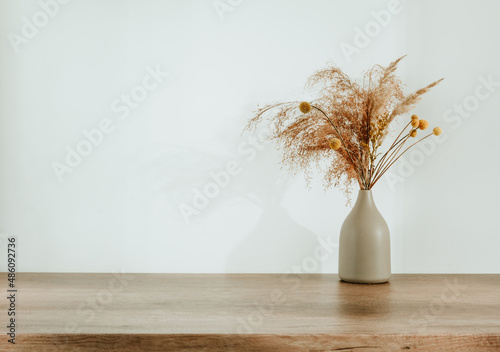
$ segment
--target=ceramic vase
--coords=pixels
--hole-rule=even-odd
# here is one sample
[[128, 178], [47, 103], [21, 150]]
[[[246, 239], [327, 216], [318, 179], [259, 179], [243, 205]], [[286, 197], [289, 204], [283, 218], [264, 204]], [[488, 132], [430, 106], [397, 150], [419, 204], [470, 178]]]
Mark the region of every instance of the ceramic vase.
[[356, 202], [354, 206], [342, 225], [339, 241], [339, 276], [341, 280], [353, 283], [383, 283], [389, 281], [391, 274], [390, 237], [388, 225], [376, 207], [371, 190], [360, 190]]

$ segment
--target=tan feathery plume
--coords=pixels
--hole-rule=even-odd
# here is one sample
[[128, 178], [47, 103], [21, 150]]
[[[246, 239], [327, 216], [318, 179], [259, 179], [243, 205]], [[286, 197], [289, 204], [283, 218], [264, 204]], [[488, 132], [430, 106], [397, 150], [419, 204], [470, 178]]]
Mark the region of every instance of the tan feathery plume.
[[386, 68], [384, 68], [382, 77], [380, 78], [378, 86], [374, 90], [372, 99], [373, 103], [371, 107], [370, 116], [371, 114], [372, 118], [378, 116], [382, 113], [382, 109], [390, 102], [391, 94], [393, 87], [392, 83], [395, 78], [395, 73], [398, 63], [407, 55], [404, 55], [388, 65]]
[[400, 115], [404, 114], [412, 110], [415, 106], [421, 99], [423, 94], [427, 93], [430, 89], [434, 87], [441, 82], [445, 78], [441, 78], [425, 87], [420, 89], [413, 93], [407, 96], [403, 101], [396, 105], [394, 109], [389, 118], [389, 124], [396, 117]]

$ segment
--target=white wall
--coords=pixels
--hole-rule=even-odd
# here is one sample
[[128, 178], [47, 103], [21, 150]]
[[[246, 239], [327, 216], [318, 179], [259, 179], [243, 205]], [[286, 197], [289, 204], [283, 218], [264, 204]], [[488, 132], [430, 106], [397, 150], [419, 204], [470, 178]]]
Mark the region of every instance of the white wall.
[[[498, 174], [499, 86], [479, 90], [482, 100], [473, 97], [482, 78], [500, 82], [500, 50], [496, 44], [500, 28], [496, 15], [500, 9], [499, 1], [408, 1], [362, 49], [348, 58], [341, 49], [342, 42], [353, 45], [357, 27], [364, 31], [376, 14], [393, 8], [388, 1], [325, 1], [256, 0], [236, 2], [220, 17], [213, 6], [229, 1], [77, 0], [46, 8], [54, 17], [44, 16], [38, 0], [0, 0], [0, 206], [0, 232], [17, 236], [20, 244], [19, 267], [20, 271], [103, 272], [122, 270], [133, 272], [285, 272], [302, 267], [315, 272], [337, 272], [337, 234], [349, 209], [339, 191], [323, 192], [319, 178], [314, 181], [312, 191], [305, 190], [303, 177], [282, 176], [276, 151], [269, 145], [252, 144], [249, 136], [240, 132], [260, 102], [311, 98], [302, 88], [308, 75], [332, 61], [354, 76], [376, 63], [386, 64], [404, 54], [409, 54], [399, 69], [409, 92], [443, 76], [447, 79], [426, 96], [415, 112], [444, 128], [445, 134], [428, 154], [418, 149], [393, 169], [392, 175], [374, 189], [377, 205], [388, 221], [392, 236], [393, 272], [407, 272], [499, 272], [500, 221], [498, 217], [500, 190], [494, 185]], [[225, 169], [230, 162], [238, 163], [238, 175], [232, 176], [228, 185], [186, 224], [179, 211], [179, 204], [193, 205], [193, 189], [200, 189], [211, 182], [210, 173]], [[102, 142], [59, 182], [51, 164], [65, 162], [68, 146], [75, 149], [84, 138], [83, 131], [96, 129], [100, 125], [112, 132], [103, 135]], [[121, 95], [138, 94], [149, 69], [170, 73], [145, 82], [152, 89], [127, 115]], [[312, 260], [316, 248], [327, 241], [334, 243], [326, 261]], [[32, 22], [34, 17], [42, 27], [22, 37], [25, 16]], [[470, 116], [465, 118], [448, 109], [466, 103]]]

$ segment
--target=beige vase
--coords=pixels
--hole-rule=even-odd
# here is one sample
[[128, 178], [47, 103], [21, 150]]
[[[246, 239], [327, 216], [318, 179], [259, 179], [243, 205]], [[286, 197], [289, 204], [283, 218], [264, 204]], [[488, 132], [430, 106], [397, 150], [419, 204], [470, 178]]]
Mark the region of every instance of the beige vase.
[[388, 225], [376, 207], [373, 198], [371, 190], [360, 190], [355, 205], [345, 220], [342, 226], [339, 241], [339, 276], [341, 280], [354, 283], [381, 283], [386, 282], [390, 279], [391, 273], [390, 242], [390, 237]]

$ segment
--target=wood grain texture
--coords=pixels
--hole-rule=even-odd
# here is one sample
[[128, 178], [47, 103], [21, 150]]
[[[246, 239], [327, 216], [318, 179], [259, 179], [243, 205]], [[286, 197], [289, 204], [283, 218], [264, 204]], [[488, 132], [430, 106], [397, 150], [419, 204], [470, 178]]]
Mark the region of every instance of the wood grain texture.
[[356, 285], [339, 281], [337, 275], [221, 274], [94, 274], [19, 273], [17, 279], [18, 296], [17, 307], [18, 336], [15, 350], [4, 338], [0, 339], [0, 350], [33, 351], [221, 351], [387, 351], [404, 350], [429, 351], [500, 351], [500, 275], [394, 275], [389, 283], [376, 285]]
[[61, 351], [84, 352], [88, 351], [101, 352], [164, 351], [192, 352], [203, 351], [250, 352], [298, 352], [341, 351], [370, 352], [415, 351], [449, 352], [482, 351], [489, 352], [500, 350], [500, 336], [496, 334], [473, 335], [469, 334], [445, 335], [415, 335], [395, 334], [373, 335], [362, 334], [340, 335], [313, 334], [275, 335], [198, 335], [194, 334], [178, 335], [157, 335], [145, 334], [129, 335], [117, 334], [73, 335], [25, 335], [21, 337], [14, 351], [29, 352], [50, 352]]

